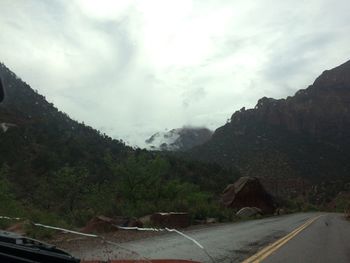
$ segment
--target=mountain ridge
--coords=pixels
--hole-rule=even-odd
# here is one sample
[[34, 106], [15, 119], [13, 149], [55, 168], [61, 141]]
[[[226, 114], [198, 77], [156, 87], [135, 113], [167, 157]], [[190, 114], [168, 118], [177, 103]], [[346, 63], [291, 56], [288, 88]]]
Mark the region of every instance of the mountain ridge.
[[229, 122], [215, 131], [211, 139], [202, 145], [196, 147], [187, 153], [189, 158], [210, 162], [215, 162], [226, 167], [236, 167], [245, 175], [258, 176], [269, 178], [282, 178], [302, 178], [317, 184], [340, 180], [344, 182], [350, 181], [349, 175], [350, 169], [348, 162], [350, 155], [350, 60], [333, 69], [324, 71], [308, 88], [297, 91], [294, 95], [285, 99], [261, 98], [253, 109], [242, 109], [233, 113]]

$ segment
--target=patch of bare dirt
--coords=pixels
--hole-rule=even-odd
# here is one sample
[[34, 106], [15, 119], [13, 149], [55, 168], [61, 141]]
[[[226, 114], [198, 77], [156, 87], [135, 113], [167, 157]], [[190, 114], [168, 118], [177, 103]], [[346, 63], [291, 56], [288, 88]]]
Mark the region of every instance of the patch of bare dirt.
[[55, 245], [60, 248], [72, 253], [81, 249], [86, 250], [90, 248], [103, 247], [105, 244], [104, 240], [116, 243], [120, 243], [142, 239], [148, 238], [159, 235], [163, 234], [165, 232], [158, 232], [130, 230], [119, 230], [112, 233], [108, 233], [100, 234], [101, 238], [87, 237], [71, 234], [63, 234], [63, 233], [55, 235], [48, 243]]

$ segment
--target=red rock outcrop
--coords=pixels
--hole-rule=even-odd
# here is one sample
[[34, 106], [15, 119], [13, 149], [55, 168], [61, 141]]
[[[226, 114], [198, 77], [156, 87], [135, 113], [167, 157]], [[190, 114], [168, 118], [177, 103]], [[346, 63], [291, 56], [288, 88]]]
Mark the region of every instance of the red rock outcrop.
[[238, 209], [238, 210], [245, 207], [256, 207], [262, 210], [262, 212], [266, 214], [270, 214], [274, 212], [275, 208], [273, 197], [268, 193], [267, 193], [257, 177], [242, 177], [234, 183], [227, 186], [223, 192], [222, 198], [222, 202], [226, 207]]

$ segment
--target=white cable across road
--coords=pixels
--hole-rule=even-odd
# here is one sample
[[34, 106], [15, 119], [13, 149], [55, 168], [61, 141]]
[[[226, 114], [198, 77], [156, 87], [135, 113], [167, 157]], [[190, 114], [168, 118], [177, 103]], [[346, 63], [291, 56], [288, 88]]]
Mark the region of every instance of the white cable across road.
[[56, 230], [61, 231], [65, 233], [70, 233], [83, 236], [90, 237], [98, 238], [99, 237], [98, 235], [90, 234], [83, 233], [75, 231], [62, 228], [46, 225], [38, 223], [32, 223], [34, 226], [46, 228]]
[[[141, 255], [135, 251], [128, 249], [125, 248], [121, 246], [117, 243], [110, 241], [107, 240], [102, 236], [97, 235], [93, 234], [89, 234], [71, 230], [63, 228], [47, 225], [42, 224], [33, 222], [31, 222], [31, 224], [37, 227], [39, 227], [56, 230], [65, 233], [70, 233], [78, 235], [87, 237], [98, 238], [102, 239], [105, 243], [113, 245], [119, 248], [128, 252], [136, 255], [148, 262], [152, 262], [147, 258]], [[5, 216], [0, 216], [0, 219], [14, 220], [18, 221], [20, 220], [24, 220], [26, 219], [20, 218], [11, 217]]]
[[[163, 232], [165, 231], [170, 232], [174, 232], [191, 241], [197, 246], [204, 251], [207, 256], [209, 257], [212, 262], [216, 262], [214, 260], [209, 254], [206, 250], [198, 241], [191, 237], [176, 229], [162, 228], [150, 228], [128, 227], [124, 227], [112, 224], [112, 226], [113, 226], [119, 229], [126, 230], [148, 231], [159, 232]], [[97, 235], [93, 234], [89, 234], [71, 230], [63, 228], [32, 222], [30, 223], [33, 225], [39, 227], [61, 231], [64, 233], [69, 233], [87, 237], [98, 238], [100, 238], [107, 243], [114, 245], [122, 249], [130, 251], [127, 249], [122, 247], [118, 244], [114, 242], [108, 241], [102, 236]], [[0, 216], [0, 219], [14, 220], [18, 221], [20, 220], [24, 220], [26, 219], [16, 217]], [[131, 251], [132, 252], [137, 254], [142, 257], [141, 255], [134, 251]]]
[[171, 229], [167, 228], [161, 229], [163, 228], [148, 228], [130, 227], [124, 227], [113, 225], [116, 227], [120, 229], [129, 230], [148, 231], [163, 231], [174, 232], [191, 241], [201, 249], [203, 250], [205, 254], [209, 257], [212, 262], [215, 263], [215, 261], [207, 251], [198, 241], [191, 237], [176, 229]]
[[126, 230], [130, 230], [147, 231], [165, 231], [178, 233], [180, 235], [191, 241], [199, 247], [199, 248], [204, 249], [204, 247], [197, 241], [191, 237], [187, 235], [182, 232], [175, 229], [164, 228], [164, 229], [151, 228], [147, 228], [131, 227], [124, 227], [113, 225], [116, 227], [120, 229]]
[[13, 220], [23, 220], [21, 218], [17, 218], [4, 216], [0, 216], [0, 219], [4, 219]]

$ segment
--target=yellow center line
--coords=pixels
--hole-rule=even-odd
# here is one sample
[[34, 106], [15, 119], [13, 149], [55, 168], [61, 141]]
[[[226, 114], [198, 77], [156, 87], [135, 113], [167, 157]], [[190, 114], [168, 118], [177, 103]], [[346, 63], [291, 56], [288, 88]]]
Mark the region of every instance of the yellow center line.
[[306, 228], [323, 215], [320, 215], [310, 219], [290, 233], [273, 243], [273, 244], [269, 245], [257, 253], [242, 262], [243, 263], [256, 263], [260, 262], [264, 259], [266, 258], [277, 250], [289, 241]]

